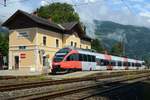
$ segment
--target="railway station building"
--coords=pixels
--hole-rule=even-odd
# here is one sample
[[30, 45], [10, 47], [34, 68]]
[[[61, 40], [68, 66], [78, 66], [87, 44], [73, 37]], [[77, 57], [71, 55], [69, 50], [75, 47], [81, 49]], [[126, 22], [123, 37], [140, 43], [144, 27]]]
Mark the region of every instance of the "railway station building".
[[91, 38], [88, 37], [79, 22], [73, 22], [61, 24], [57, 24], [51, 21], [52, 20], [47, 20], [32, 14], [19, 10], [13, 14], [8, 20], [3, 23], [3, 27], [4, 26], [10, 29], [9, 36], [9, 69], [16, 70], [20, 70], [32, 72], [37, 72], [44, 73], [48, 71], [50, 71], [52, 59], [55, 53], [60, 49], [64, 47], [71, 46], [78, 47], [76, 48], [90, 49], [91, 47]]

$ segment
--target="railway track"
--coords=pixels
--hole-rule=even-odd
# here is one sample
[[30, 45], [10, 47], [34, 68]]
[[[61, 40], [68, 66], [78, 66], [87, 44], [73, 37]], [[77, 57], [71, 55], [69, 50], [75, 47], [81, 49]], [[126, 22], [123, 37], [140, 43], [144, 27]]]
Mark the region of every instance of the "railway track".
[[[70, 83], [77, 82], [86, 81], [90, 81], [95, 80], [108, 78], [122, 76], [129, 74], [127, 73], [112, 73], [114, 74], [103, 75], [89, 76], [90, 77], [80, 78], [67, 79], [59, 80], [49, 80], [34, 82], [24, 83], [16, 84], [8, 85], [4, 85], [0, 86], [0, 92], [10, 91], [24, 89], [35, 88], [37, 87], [56, 85]], [[141, 72], [143, 71], [135, 72], [134, 71], [130, 73], [130, 75], [134, 74], [133, 75], [136, 73], [137, 74], [145, 73], [147, 73], [150, 71]]]
[[[52, 93], [48, 91], [47, 92], [39, 93], [31, 95], [28, 95], [14, 98], [12, 99], [19, 100], [44, 100], [57, 98], [57, 100], [62, 100], [62, 97], [65, 97], [65, 100], [69, 97], [70, 97], [74, 100], [74, 99], [77, 100], [82, 100], [92, 96], [95, 95], [108, 92], [109, 91], [111, 91], [115, 89], [121, 88], [130, 84], [134, 84], [133, 83], [149, 78], [150, 74], [142, 74], [140, 75], [128, 78], [117, 80], [109, 81], [102, 83], [100, 82], [94, 85], [84, 86], [70, 89], [66, 90], [59, 91], [53, 92]], [[95, 91], [93, 90], [98, 89], [101, 91], [95, 92], [91, 92], [91, 94], [86, 95], [83, 93], [81, 92], [93, 91], [91, 90]], [[128, 82], [129, 84], [127, 84]], [[70, 100], [69, 98], [68, 100]], [[84, 95], [81, 95], [82, 94]]]
[[112, 74], [108, 75], [99, 75], [90, 77], [80, 78], [67, 79], [59, 80], [49, 80], [37, 82], [22, 83], [19, 84], [5, 85], [0, 86], [0, 92], [12, 91], [15, 90], [26, 89], [39, 87], [46, 86], [56, 85], [63, 84], [71, 83], [76, 82], [87, 81], [91, 81], [101, 79], [109, 78], [114, 77], [123, 76], [123, 74], [119, 73], [121, 74], [115, 73], [117, 74], [114, 74], [110, 75]]

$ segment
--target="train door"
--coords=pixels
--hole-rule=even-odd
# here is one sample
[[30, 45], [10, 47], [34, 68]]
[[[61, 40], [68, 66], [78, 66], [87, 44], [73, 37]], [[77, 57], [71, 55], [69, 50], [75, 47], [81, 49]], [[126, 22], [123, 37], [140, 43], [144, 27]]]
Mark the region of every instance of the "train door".
[[96, 62], [95, 58], [96, 60], [95, 56], [83, 54], [80, 54], [79, 57], [81, 61], [82, 65], [82, 70], [88, 70], [88, 71], [92, 70], [96, 70]]
[[82, 70], [88, 71], [86, 70], [92, 70], [92, 69], [89, 64], [88, 59], [88, 55], [84, 54], [79, 54], [79, 58], [82, 64]]
[[101, 60], [98, 58], [96, 58], [96, 70], [101, 70]]
[[112, 58], [111, 55], [105, 54], [104, 56], [105, 60], [105, 64], [107, 68], [107, 70], [112, 70], [114, 68], [111, 66], [111, 62]]
[[106, 70], [107, 69], [105, 65], [104, 64], [104, 60], [101, 58], [96, 58], [96, 70]]
[[48, 73], [50, 69], [51, 65], [50, 64], [49, 55], [43, 55], [42, 60], [43, 67], [43, 71], [44, 73]]
[[128, 58], [123, 58], [124, 61], [123, 64], [125, 70], [128, 70]]

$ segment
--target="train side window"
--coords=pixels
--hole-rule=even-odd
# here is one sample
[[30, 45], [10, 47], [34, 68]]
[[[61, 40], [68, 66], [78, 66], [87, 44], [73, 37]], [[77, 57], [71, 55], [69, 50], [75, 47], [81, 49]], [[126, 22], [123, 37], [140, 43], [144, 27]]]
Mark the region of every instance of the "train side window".
[[67, 57], [67, 61], [78, 61], [78, 54], [72, 54]]
[[133, 68], [135, 65], [133, 62], [132, 64]]
[[72, 59], [72, 55], [70, 55], [67, 57], [67, 61], [71, 61]]
[[137, 67], [141, 67], [141, 64], [139, 63], [137, 63]]
[[128, 62], [123, 62], [123, 66], [128, 66]]
[[79, 54], [79, 61], [83, 61], [83, 57], [82, 54]]
[[79, 54], [74, 54], [74, 61], [79, 61]]
[[142, 64], [143, 65], [145, 65], [144, 61]]
[[109, 61], [108, 60], [104, 60], [104, 66], [105, 66], [109, 65]]
[[92, 62], [92, 56], [90, 55], [88, 55], [88, 62]]
[[122, 62], [120, 61], [118, 61], [118, 66], [122, 66]]
[[88, 56], [84, 54], [83, 57], [83, 61], [88, 61]]
[[135, 66], [138, 67], [138, 65], [139, 64], [135, 63]]
[[128, 66], [131, 66], [131, 64], [132, 63], [128, 62]]
[[96, 57], [95, 56], [91, 56], [92, 58], [92, 62], [95, 62], [96, 61]]
[[101, 65], [101, 60], [98, 58], [96, 58], [96, 61], [97, 65]]
[[100, 65], [103, 66], [104, 66], [104, 60], [102, 59], [99, 61], [101, 62]]
[[115, 61], [111, 61], [111, 65], [114, 66], [116, 66], [116, 62]]

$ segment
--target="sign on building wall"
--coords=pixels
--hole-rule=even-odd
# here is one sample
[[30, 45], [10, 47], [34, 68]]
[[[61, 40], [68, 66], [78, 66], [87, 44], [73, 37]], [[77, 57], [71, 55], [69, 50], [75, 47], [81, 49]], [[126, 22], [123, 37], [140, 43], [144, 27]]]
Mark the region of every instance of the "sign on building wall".
[[20, 56], [21, 60], [22, 59], [26, 58], [26, 54], [25, 53], [21, 53]]

